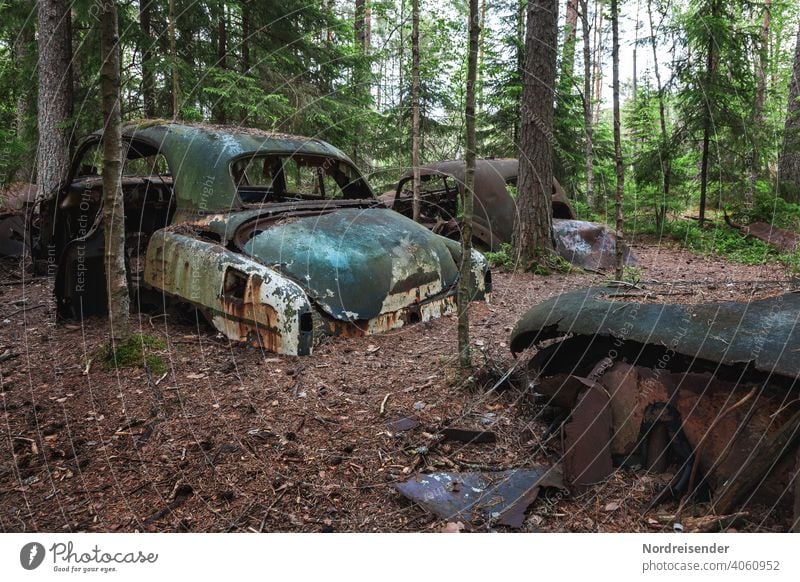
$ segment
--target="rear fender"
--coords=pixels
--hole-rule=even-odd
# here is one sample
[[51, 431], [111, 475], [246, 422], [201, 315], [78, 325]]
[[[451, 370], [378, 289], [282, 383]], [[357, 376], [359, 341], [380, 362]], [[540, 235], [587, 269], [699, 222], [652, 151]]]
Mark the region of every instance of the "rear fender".
[[206, 313], [214, 327], [230, 339], [247, 342], [277, 353], [292, 355], [307, 355], [311, 353], [313, 342], [313, 321], [311, 304], [301, 287], [272, 269], [213, 242], [202, 240], [167, 230], [161, 230], [154, 234], [148, 245], [145, 272], [146, 285], [198, 307]]

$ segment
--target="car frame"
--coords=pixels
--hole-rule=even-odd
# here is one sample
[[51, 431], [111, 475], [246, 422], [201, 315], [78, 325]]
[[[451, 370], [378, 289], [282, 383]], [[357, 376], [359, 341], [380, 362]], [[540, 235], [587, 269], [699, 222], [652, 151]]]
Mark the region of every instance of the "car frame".
[[[306, 355], [326, 336], [357, 336], [383, 332], [453, 313], [462, 252], [459, 245], [386, 208], [374, 195], [368, 183], [345, 154], [322, 140], [249, 129], [148, 120], [123, 127], [124, 161], [122, 188], [126, 212], [126, 265], [133, 306], [142, 311], [160, 311], [177, 307], [195, 309], [225, 336], [283, 354]], [[55, 272], [55, 292], [59, 317], [72, 318], [106, 314], [106, 289], [103, 265], [102, 182], [98, 165], [102, 132], [96, 132], [79, 145], [66, 184], [41, 204], [32, 252], [37, 270]], [[491, 289], [491, 274], [483, 255], [473, 251], [469, 289], [473, 300], [484, 299]]]

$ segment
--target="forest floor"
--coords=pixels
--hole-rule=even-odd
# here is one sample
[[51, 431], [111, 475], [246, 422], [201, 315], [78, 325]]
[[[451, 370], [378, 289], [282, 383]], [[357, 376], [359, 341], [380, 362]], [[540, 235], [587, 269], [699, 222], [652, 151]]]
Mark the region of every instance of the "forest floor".
[[[492, 303], [475, 303], [471, 309], [471, 337], [477, 369], [472, 383], [462, 381], [456, 365], [456, 318], [448, 317], [385, 335], [328, 341], [308, 357], [285, 357], [230, 343], [204, 328], [177, 323], [163, 317], [136, 316], [141, 333], [163, 338], [166, 348], [153, 350], [168, 366], [163, 378], [139, 368], [105, 369], [98, 354], [108, 340], [107, 321], [93, 320], [78, 324], [56, 324], [50, 279], [21, 282], [17, 266], [5, 262], [0, 275], [0, 399], [3, 425], [0, 431], [0, 531], [168, 531], [438, 531], [446, 524], [397, 493], [391, 485], [419, 472], [481, 466], [516, 468], [551, 463], [558, 458], [556, 443], [541, 441], [545, 426], [529, 391], [521, 386], [486, 392], [514, 362], [507, 343], [512, 326], [528, 308], [560, 293], [605, 281], [605, 276], [580, 272], [547, 276], [495, 272]], [[643, 509], [672, 475], [618, 469], [608, 481], [578, 496], [542, 495], [530, 508], [522, 531], [613, 532], [659, 531], [672, 528], [653, 515], [674, 513], [678, 502], [669, 502], [642, 516]], [[681, 301], [744, 300], [783, 292], [788, 277], [779, 264], [748, 266], [732, 264], [720, 258], [694, 256], [671, 241], [640, 240], [633, 244], [642, 280], [683, 282], [692, 293]], [[433, 433], [445, 424], [465, 428], [489, 428], [498, 435], [494, 444], [433, 444]], [[750, 508], [751, 518], [736, 527], [740, 531], [776, 531], [781, 528], [769, 511]], [[396, 435], [386, 426], [389, 420], [414, 415], [422, 426]], [[423, 457], [415, 452], [416, 447], [430, 447]]]

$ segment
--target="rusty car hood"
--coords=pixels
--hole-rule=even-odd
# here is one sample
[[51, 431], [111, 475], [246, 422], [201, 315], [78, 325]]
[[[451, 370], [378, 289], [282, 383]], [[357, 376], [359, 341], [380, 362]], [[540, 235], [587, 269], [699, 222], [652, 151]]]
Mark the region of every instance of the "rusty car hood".
[[340, 208], [335, 210], [307, 215], [258, 217], [242, 225], [241, 230], [249, 229], [247, 240], [240, 247], [244, 253], [277, 270], [300, 284], [321, 309], [336, 319], [351, 321], [371, 319], [383, 313], [388, 313], [448, 291], [458, 280], [458, 266], [447, 240], [393, 211], [382, 208]]
[[532, 308], [518, 321], [512, 333], [510, 346], [513, 352], [519, 352], [537, 342], [570, 334], [619, 339], [668, 347], [678, 354], [726, 365], [748, 365], [760, 372], [797, 379], [800, 375], [800, 293], [789, 293], [772, 298], [747, 302], [723, 302], [691, 305], [644, 303], [613, 300], [613, 295], [621, 292], [616, 288], [595, 287], [559, 295]]

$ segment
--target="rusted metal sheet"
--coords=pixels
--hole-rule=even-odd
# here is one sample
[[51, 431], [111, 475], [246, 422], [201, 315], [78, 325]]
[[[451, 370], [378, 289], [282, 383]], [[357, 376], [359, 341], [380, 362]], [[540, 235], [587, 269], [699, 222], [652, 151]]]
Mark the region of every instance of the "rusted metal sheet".
[[35, 186], [29, 185], [27, 186], [19, 186], [0, 192], [0, 257], [19, 257], [26, 253], [28, 248], [28, 233], [26, 221], [35, 197]]
[[386, 425], [389, 431], [396, 433], [412, 430], [420, 426], [420, 420], [414, 417], [402, 417], [388, 421], [387, 421]]
[[[509, 194], [508, 186], [517, 184], [518, 162], [515, 158], [476, 160], [473, 226], [474, 237], [492, 250], [498, 250], [501, 244], [511, 241], [515, 219], [518, 214], [515, 199]], [[432, 188], [430, 192], [423, 193], [421, 201], [421, 222], [430, 228], [437, 229], [445, 236], [458, 236], [457, 198], [463, 194], [466, 168], [464, 160], [450, 160], [423, 166], [420, 170], [421, 179], [428, 182], [449, 177], [455, 182], [452, 190], [443, 183], [441, 191]], [[400, 179], [395, 191], [386, 193], [380, 197], [388, 206], [407, 216], [411, 217], [411, 182], [413, 175], [409, 172]], [[554, 215], [563, 218], [576, 218], [561, 185], [554, 179], [553, 198]]]
[[[585, 221], [557, 219], [553, 218], [553, 229], [556, 252], [572, 264], [585, 269], [600, 271], [614, 269], [616, 262], [616, 234], [605, 225]], [[635, 264], [635, 257], [625, 245], [623, 251], [624, 264], [629, 265]]]
[[[539, 347], [528, 363], [535, 390], [548, 396], [551, 404], [571, 409], [571, 421], [564, 427], [564, 453], [567, 475], [572, 481], [591, 460], [612, 458], [617, 463], [663, 470], [672, 463], [675, 476], [667, 491], [682, 495], [699, 490], [715, 490], [741, 476], [764, 442], [776, 438], [800, 411], [797, 380], [800, 369], [798, 323], [800, 316], [800, 295], [792, 293], [765, 300], [742, 303], [730, 302], [700, 305], [663, 305], [610, 301], [616, 290], [596, 288], [562, 295], [531, 309], [518, 323], [512, 335], [511, 350], [518, 351], [533, 344]], [[785, 497], [793, 475], [791, 458], [770, 464], [767, 472], [754, 478], [748, 501], [775, 504]], [[596, 403], [584, 401], [594, 390]], [[581, 385], [593, 387], [581, 393]], [[609, 419], [610, 432], [604, 432]], [[581, 376], [596, 376], [596, 381]]]
[[296, 283], [258, 262], [228, 250], [217, 244], [192, 238], [178, 233], [161, 230], [154, 235], [147, 249], [145, 279], [147, 284], [204, 309], [214, 326], [231, 339], [248, 342], [276, 352], [297, 355], [309, 354], [312, 346], [311, 306], [302, 288]]
[[791, 230], [780, 228], [765, 222], [755, 222], [748, 225], [741, 225], [734, 223], [725, 213], [724, 217], [727, 224], [737, 230], [748, 236], [751, 236], [777, 248], [783, 252], [790, 253], [800, 248], [800, 234]]
[[694, 305], [642, 303], [612, 300], [617, 288], [594, 287], [559, 295], [532, 308], [517, 322], [511, 335], [511, 350], [518, 352], [538, 342], [571, 334], [581, 336], [587, 350], [593, 345], [603, 348], [609, 342], [635, 342], [645, 345], [659, 346], [668, 363], [678, 355], [729, 365], [748, 365], [761, 372], [792, 378], [800, 377], [800, 358], [796, 355], [800, 345], [800, 293], [790, 293], [767, 299], [745, 302], [725, 302]]
[[432, 473], [419, 475], [393, 486], [403, 495], [437, 516], [450, 521], [463, 521], [469, 528], [485, 524], [497, 524], [517, 528], [523, 526], [525, 510], [535, 501], [541, 488], [548, 487], [564, 489], [563, 477], [558, 467], [541, 467], [530, 469], [517, 469], [499, 472]]
[[443, 436], [445, 441], [454, 441], [464, 443], [472, 444], [493, 443], [497, 441], [496, 433], [491, 431], [487, 431], [464, 429], [453, 427], [447, 427], [438, 431]]
[[564, 457], [565, 471], [568, 481], [580, 491], [587, 486], [603, 481], [612, 473], [613, 469], [610, 446], [612, 435], [612, 416], [607, 393], [600, 386], [596, 385], [584, 389], [578, 396], [569, 421], [564, 427]]

